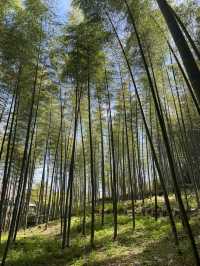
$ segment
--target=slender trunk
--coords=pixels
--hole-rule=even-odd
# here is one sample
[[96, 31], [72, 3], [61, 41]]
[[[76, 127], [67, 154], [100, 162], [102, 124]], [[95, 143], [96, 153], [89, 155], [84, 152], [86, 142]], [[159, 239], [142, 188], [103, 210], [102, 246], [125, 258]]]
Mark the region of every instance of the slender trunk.
[[18, 214], [20, 201], [21, 201], [22, 191], [23, 186], [24, 182], [24, 172], [26, 164], [30, 135], [32, 119], [33, 111], [34, 111], [35, 97], [36, 93], [37, 81], [39, 65], [40, 50], [39, 48], [38, 54], [36, 67], [34, 81], [32, 92], [31, 102], [31, 106], [28, 121], [26, 136], [24, 149], [22, 161], [21, 170], [20, 174], [18, 187], [17, 192], [14, 209], [13, 208], [13, 213], [7, 241], [4, 252], [1, 266], [4, 266], [11, 241], [13, 236], [14, 230], [16, 223], [16, 219]]
[[[74, 174], [74, 167], [75, 155], [76, 139], [78, 123], [78, 117], [80, 106], [80, 102], [81, 94], [78, 90], [78, 86], [77, 84], [75, 95], [76, 95], [75, 104], [74, 126], [73, 141], [71, 154], [71, 158], [69, 170], [68, 184], [67, 193], [65, 201], [64, 221], [63, 228], [62, 248], [64, 249], [66, 246], [69, 247], [70, 227], [71, 225], [71, 218], [72, 198], [72, 194], [73, 190], [72, 189]], [[68, 205], [68, 200], [69, 200], [69, 204]]]
[[[176, 45], [178, 49], [188, 76], [198, 100], [199, 103], [200, 101], [200, 72], [196, 62], [190, 49], [188, 44], [174, 15], [176, 13], [171, 11], [172, 9], [169, 5], [166, 0], [157, 0], [157, 2], [162, 13], [164, 17]], [[195, 256], [197, 260], [198, 261], [197, 253]], [[126, 0], [125, 1], [127, 4]]]
[[113, 196], [112, 194], [113, 202], [113, 207], [114, 225], [114, 234], [113, 239], [116, 240], [117, 236], [118, 221], [117, 218], [117, 207], [118, 203], [116, 187], [116, 167], [115, 154], [115, 150], [114, 146], [115, 146], [114, 140], [113, 127], [112, 117], [111, 104], [110, 95], [108, 85], [107, 72], [105, 69], [105, 76], [106, 88], [108, 96], [108, 110], [109, 114], [110, 132], [111, 145], [112, 163], [112, 167], [113, 179], [112, 186]]
[[86, 227], [85, 229], [86, 225], [86, 196], [86, 164], [85, 147], [83, 133], [82, 118], [80, 114], [80, 119], [81, 135], [82, 146], [83, 160], [83, 170], [84, 174], [83, 172], [84, 177], [83, 192], [83, 215], [82, 230], [82, 234], [85, 235]]
[[[135, 227], [135, 212], [134, 199], [134, 195], [133, 184], [131, 170], [130, 156], [129, 145], [128, 131], [127, 118], [126, 104], [125, 101], [124, 90], [123, 93], [123, 99], [124, 115], [125, 126], [126, 138], [126, 143], [127, 153], [128, 169], [129, 181], [130, 185], [131, 197], [132, 215], [133, 229], [134, 231]], [[123, 91], [123, 86], [122, 89]]]
[[2, 220], [4, 212], [4, 203], [7, 189], [9, 182], [8, 173], [9, 165], [9, 161], [11, 145], [11, 141], [13, 130], [14, 123], [16, 112], [17, 114], [18, 104], [18, 96], [16, 92], [16, 94], [14, 104], [14, 108], [11, 121], [10, 130], [8, 138], [8, 142], [7, 147], [6, 156], [4, 168], [4, 172], [3, 176], [1, 193], [0, 206], [0, 241], [1, 243], [1, 239], [2, 227], [1, 229], [2, 224]]
[[115, 34], [118, 41], [121, 49], [128, 68], [131, 78], [135, 91], [136, 96], [139, 106], [143, 121], [148, 139], [150, 146], [152, 154], [158, 173], [160, 179], [161, 185], [163, 189], [165, 202], [169, 216], [172, 230], [173, 233], [176, 246], [178, 246], [178, 236], [176, 227], [172, 213], [172, 212], [169, 200], [168, 195], [162, 173], [157, 156], [153, 143], [149, 129], [147, 124], [142, 105], [138, 91], [137, 87], [131, 68], [130, 64], [128, 59], [121, 41], [114, 25], [108, 13], [106, 13], [107, 16]]
[[91, 102], [90, 83], [90, 77], [88, 72], [88, 92], [88, 111], [89, 133], [89, 137], [90, 155], [90, 166], [91, 182], [92, 196], [92, 200], [91, 219], [91, 237], [90, 242], [91, 240], [91, 246], [94, 247], [94, 235], [95, 217], [95, 184], [94, 171], [94, 167], [93, 162], [94, 164], [93, 153], [93, 144], [92, 133], [92, 129], [91, 110]]
[[105, 174], [104, 157], [104, 142], [103, 133], [102, 116], [101, 103], [99, 97], [98, 98], [99, 109], [100, 123], [100, 127], [101, 143], [101, 170], [102, 186], [102, 209], [101, 216], [102, 214], [101, 221], [102, 225], [104, 225], [104, 216], [105, 200]]

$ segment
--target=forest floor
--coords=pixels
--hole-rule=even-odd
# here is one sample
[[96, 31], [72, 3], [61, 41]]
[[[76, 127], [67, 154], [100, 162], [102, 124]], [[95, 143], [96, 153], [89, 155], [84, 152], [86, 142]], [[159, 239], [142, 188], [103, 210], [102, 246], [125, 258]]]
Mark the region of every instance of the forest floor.
[[[74, 265], [78, 266], [83, 265], [105, 266], [110, 265], [131, 265], [140, 266], [144, 265], [153, 266], [165, 266], [169, 265], [174, 266], [191, 266], [195, 265], [190, 247], [190, 244], [183, 231], [180, 222], [176, 222], [179, 233], [182, 255], [179, 255], [176, 248], [173, 243], [173, 237], [171, 233], [168, 217], [160, 217], [156, 222], [153, 216], [136, 214], [136, 227], [134, 233], [132, 230], [132, 222], [130, 213], [120, 214], [118, 218], [118, 238], [114, 243], [112, 239], [113, 233], [112, 214], [109, 213], [110, 204], [107, 204], [107, 213], [105, 217], [105, 224], [102, 228], [100, 221], [100, 216], [96, 214], [95, 249], [90, 249], [90, 239], [89, 235], [90, 231], [89, 217], [87, 221], [87, 237], [82, 236], [80, 232], [80, 218], [73, 217], [71, 237], [71, 247], [64, 250], [61, 249], [60, 222], [56, 221], [50, 223], [47, 230], [45, 230], [45, 225], [41, 225], [19, 232], [16, 242], [9, 253], [6, 266], [61, 266]], [[191, 215], [190, 221], [199, 250], [200, 250], [200, 228], [199, 224], [200, 218], [200, 212], [197, 211]], [[1, 245], [0, 255], [2, 255], [3, 249]], [[123, 205], [130, 205], [127, 201]]]

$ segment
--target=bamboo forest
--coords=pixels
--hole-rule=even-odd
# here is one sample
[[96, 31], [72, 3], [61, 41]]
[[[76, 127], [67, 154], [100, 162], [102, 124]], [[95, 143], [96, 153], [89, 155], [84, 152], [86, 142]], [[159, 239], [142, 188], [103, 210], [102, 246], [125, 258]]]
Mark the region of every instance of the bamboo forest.
[[200, 265], [200, 0], [0, 0], [0, 266], [6, 266], [111, 266], [115, 265], [140, 266], [191, 266]]

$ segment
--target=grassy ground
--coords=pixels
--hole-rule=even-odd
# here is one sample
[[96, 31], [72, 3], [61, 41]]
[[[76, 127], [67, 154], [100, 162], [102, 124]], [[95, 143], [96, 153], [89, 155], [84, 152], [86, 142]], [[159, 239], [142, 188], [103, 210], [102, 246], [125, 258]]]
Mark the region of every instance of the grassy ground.
[[[136, 220], [136, 228], [134, 232], [132, 230], [132, 222], [129, 214], [121, 214], [118, 219], [119, 226], [118, 237], [117, 241], [112, 241], [113, 230], [112, 221], [112, 214], [106, 214], [104, 227], [101, 226], [99, 214], [96, 215], [96, 225], [95, 238], [96, 248], [91, 251], [90, 244], [90, 240], [89, 236], [83, 237], [80, 232], [80, 218], [73, 218], [71, 240], [71, 247], [64, 250], [61, 249], [61, 245], [60, 226], [59, 222], [51, 222], [47, 230], [45, 230], [44, 225], [38, 226], [24, 231], [20, 231], [16, 242], [9, 254], [7, 262], [7, 266], [61, 266], [74, 265], [78, 266], [83, 265], [100, 265], [104, 266], [109, 265], [142, 265], [155, 266], [159, 265], [163, 266], [167, 265], [176, 266], [190, 266], [195, 265], [189, 243], [182, 230], [180, 223], [177, 222], [181, 244], [181, 248], [183, 255], [179, 255], [173, 243], [173, 238], [171, 234], [168, 218], [165, 217], [159, 218], [156, 223], [153, 217], [137, 215]], [[195, 235], [198, 246], [200, 249], [200, 228], [199, 224], [200, 214], [197, 213], [192, 216], [190, 221]], [[88, 236], [90, 231], [89, 218], [87, 224]], [[0, 251], [0, 255], [3, 250], [3, 245]], [[109, 209], [109, 203], [106, 208]]]

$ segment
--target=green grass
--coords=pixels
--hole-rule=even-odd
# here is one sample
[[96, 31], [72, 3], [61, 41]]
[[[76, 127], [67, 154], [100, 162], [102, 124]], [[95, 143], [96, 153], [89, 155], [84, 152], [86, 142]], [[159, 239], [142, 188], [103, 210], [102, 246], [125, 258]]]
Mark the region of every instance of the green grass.
[[[109, 265], [145, 265], [150, 266], [157, 265], [190, 266], [195, 265], [192, 255], [189, 242], [183, 232], [180, 223], [177, 222], [181, 245], [182, 255], [178, 255], [176, 248], [173, 243], [173, 237], [171, 234], [168, 218], [159, 218], [156, 223], [153, 217], [136, 215], [136, 228], [133, 233], [132, 226], [131, 216], [126, 214], [119, 215], [118, 220], [118, 237], [117, 241], [113, 242], [113, 223], [112, 214], [106, 214], [104, 228], [100, 223], [100, 217], [97, 213], [96, 220], [95, 242], [96, 246], [93, 250], [90, 247], [90, 240], [89, 236], [90, 230], [90, 222], [88, 217], [87, 222], [87, 237], [82, 236], [80, 232], [80, 219], [75, 217], [72, 222], [71, 243], [71, 247], [63, 250], [61, 248], [60, 223], [56, 221], [49, 224], [49, 227], [46, 231], [43, 225], [19, 232], [16, 243], [9, 252], [7, 263], [8, 266], [61, 266], [72, 265], [81, 266], [92, 265], [96, 266], [100, 265], [104, 266]], [[199, 224], [200, 214], [195, 214], [190, 220], [199, 248], [200, 246], [200, 233]], [[0, 253], [3, 253], [3, 247], [1, 247]], [[108, 203], [106, 208], [111, 208]], [[128, 206], [129, 202], [123, 203]]]

